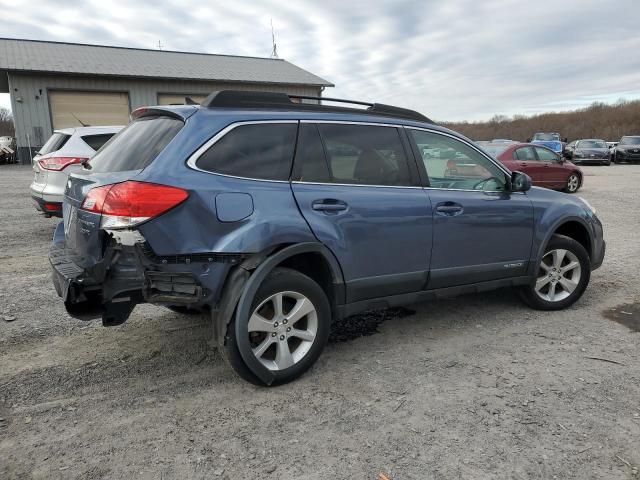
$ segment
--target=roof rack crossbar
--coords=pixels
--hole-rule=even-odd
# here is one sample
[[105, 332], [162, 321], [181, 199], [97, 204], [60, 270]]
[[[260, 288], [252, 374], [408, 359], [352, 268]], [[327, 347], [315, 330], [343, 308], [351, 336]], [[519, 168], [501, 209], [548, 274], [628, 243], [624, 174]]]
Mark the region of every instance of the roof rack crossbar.
[[[212, 92], [200, 105], [207, 108], [215, 107], [238, 108], [278, 108], [344, 112], [386, 116], [396, 117], [423, 122], [434, 123], [430, 119], [418, 112], [413, 110], [377, 103], [372, 103], [327, 97], [318, 97], [302, 95], [291, 95], [284, 93], [249, 91], [224, 90]], [[366, 106], [366, 109], [348, 108], [321, 104], [322, 101]], [[292, 99], [299, 100], [315, 100], [319, 104], [292, 102]]]

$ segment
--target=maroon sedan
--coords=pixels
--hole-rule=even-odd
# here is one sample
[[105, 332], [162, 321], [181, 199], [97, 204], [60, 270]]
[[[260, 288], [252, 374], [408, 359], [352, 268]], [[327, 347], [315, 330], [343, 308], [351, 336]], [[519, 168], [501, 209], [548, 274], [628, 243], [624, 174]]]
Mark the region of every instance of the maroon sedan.
[[582, 186], [583, 174], [579, 167], [547, 148], [539, 145], [524, 143], [490, 143], [482, 145], [483, 149], [496, 158], [510, 170], [523, 172], [530, 176], [534, 185], [557, 190], [563, 190], [569, 193], [575, 193]]

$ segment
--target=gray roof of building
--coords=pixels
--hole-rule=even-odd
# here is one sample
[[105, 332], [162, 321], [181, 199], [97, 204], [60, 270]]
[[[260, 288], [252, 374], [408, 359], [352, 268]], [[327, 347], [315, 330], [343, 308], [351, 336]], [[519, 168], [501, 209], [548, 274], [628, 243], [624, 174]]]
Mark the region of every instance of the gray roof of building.
[[0, 70], [69, 74], [94, 75], [193, 80], [205, 80], [296, 85], [333, 86], [333, 84], [285, 60], [278, 59], [143, 49], [57, 42], [17, 39], [0, 38]]

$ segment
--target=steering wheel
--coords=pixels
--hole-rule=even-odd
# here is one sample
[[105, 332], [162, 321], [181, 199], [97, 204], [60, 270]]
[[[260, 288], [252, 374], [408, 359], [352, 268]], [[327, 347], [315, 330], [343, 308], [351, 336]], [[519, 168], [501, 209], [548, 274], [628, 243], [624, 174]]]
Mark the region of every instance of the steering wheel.
[[[484, 190], [484, 185], [491, 180], [494, 180], [497, 185], [500, 185], [500, 179], [496, 177], [492, 176], [487, 178], [480, 181], [473, 185], [473, 190]], [[482, 184], [482, 188], [477, 188], [481, 186]]]

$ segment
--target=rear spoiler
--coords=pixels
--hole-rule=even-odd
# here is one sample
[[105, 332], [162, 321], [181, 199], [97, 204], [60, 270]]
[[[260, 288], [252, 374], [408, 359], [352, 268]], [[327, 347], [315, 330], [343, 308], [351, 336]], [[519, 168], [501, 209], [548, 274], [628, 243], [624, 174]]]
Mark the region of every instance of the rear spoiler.
[[131, 119], [134, 120], [145, 117], [160, 116], [175, 118], [184, 121], [197, 111], [197, 107], [191, 106], [181, 106], [179, 107], [170, 107], [166, 108], [161, 106], [145, 107], [141, 107], [134, 110], [131, 114]]

